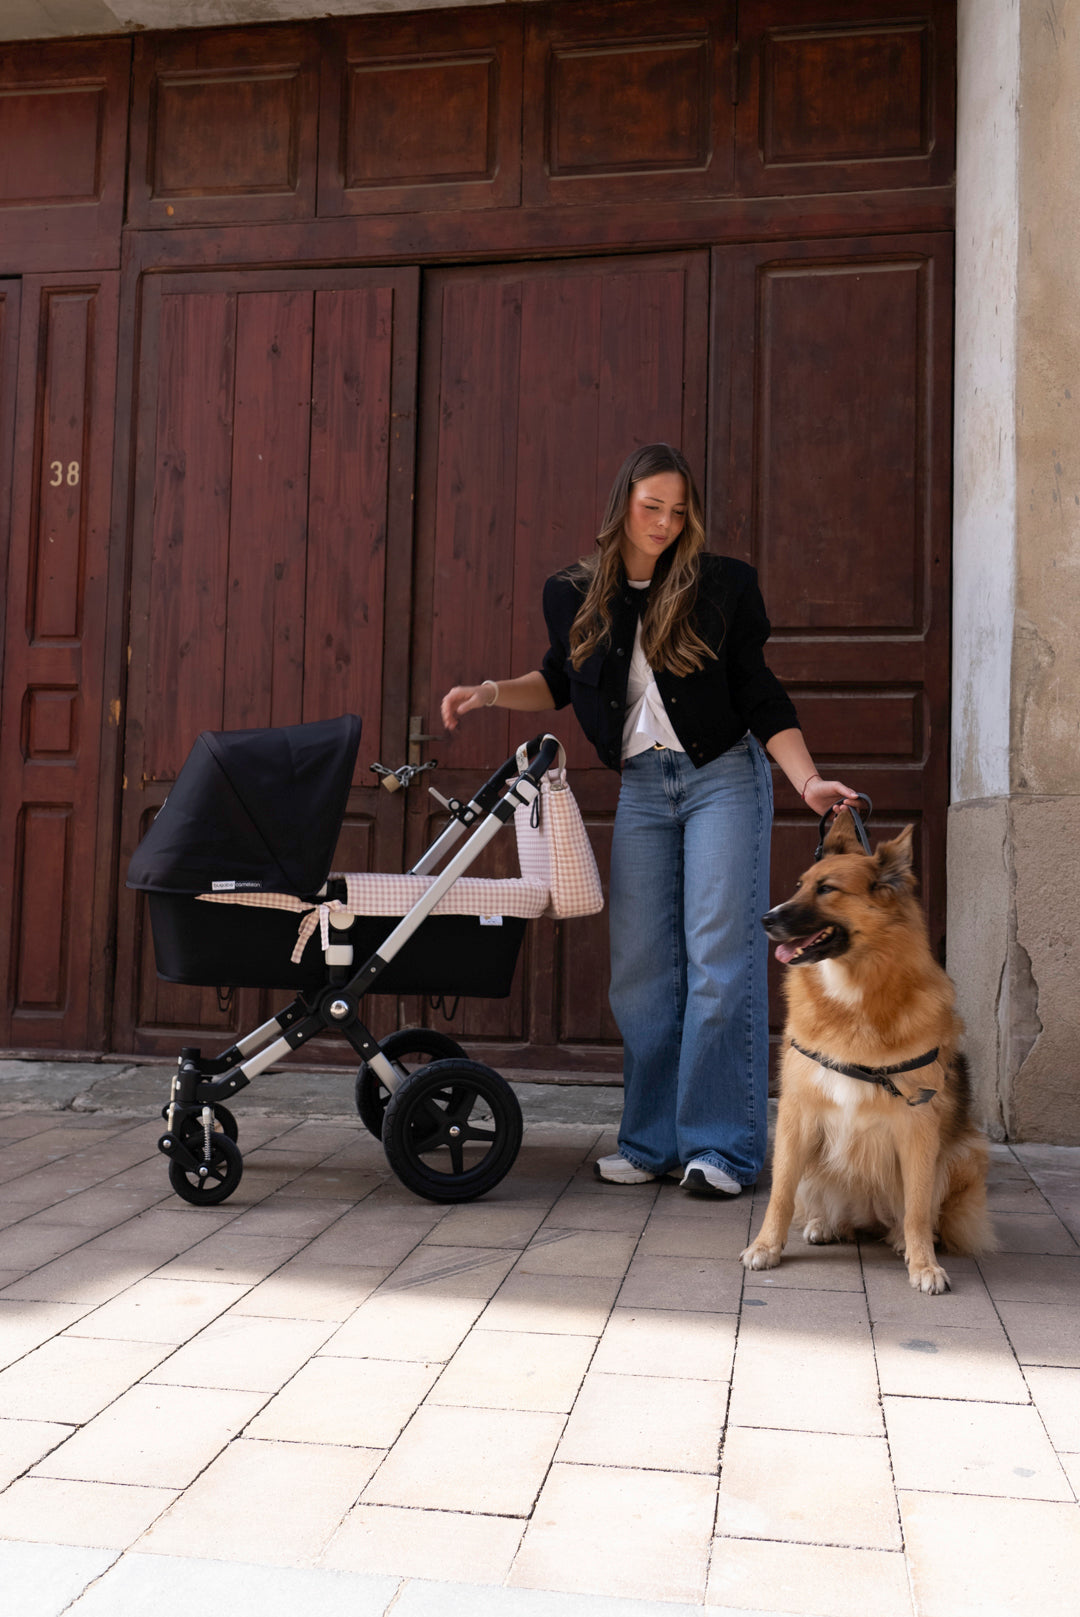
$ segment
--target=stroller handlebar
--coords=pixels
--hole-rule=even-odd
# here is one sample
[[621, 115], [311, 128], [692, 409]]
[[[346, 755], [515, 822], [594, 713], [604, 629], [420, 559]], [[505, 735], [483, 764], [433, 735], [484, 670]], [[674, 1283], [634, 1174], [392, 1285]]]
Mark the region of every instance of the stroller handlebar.
[[524, 773], [537, 785], [552, 766], [559, 754], [560, 745], [557, 739], [549, 734], [526, 743], [526, 752], [530, 753], [538, 747], [535, 757], [532, 757]]
[[[473, 800], [485, 813], [490, 811], [500, 796], [509, 780], [521, 773], [516, 753], [508, 758], [473, 795]], [[557, 739], [540, 734], [525, 742], [525, 749], [531, 761], [526, 772], [534, 782], [538, 782], [551, 766], [558, 753]]]

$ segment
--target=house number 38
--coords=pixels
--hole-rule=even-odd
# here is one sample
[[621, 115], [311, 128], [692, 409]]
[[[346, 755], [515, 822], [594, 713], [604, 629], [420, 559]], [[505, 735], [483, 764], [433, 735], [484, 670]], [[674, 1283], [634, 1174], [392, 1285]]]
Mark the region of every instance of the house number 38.
[[66, 467], [60, 460], [55, 460], [50, 463], [50, 486], [55, 488], [61, 486], [66, 482], [68, 486], [78, 486], [80, 479], [80, 464], [77, 460], [69, 462]]

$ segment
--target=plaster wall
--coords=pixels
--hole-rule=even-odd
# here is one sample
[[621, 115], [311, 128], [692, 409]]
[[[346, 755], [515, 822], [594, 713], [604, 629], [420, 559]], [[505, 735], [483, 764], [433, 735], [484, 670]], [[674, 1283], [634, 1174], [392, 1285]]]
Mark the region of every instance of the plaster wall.
[[1020, 125], [1020, 182], [1022, 249], [1018, 259], [1017, 476], [1016, 616], [1012, 676], [1012, 789], [1037, 794], [1080, 794], [1080, 497], [1080, 0], [1057, 0], [1055, 5], [1027, 3], [1022, 10], [1021, 53], [1023, 89]]
[[960, 0], [953, 743], [949, 849], [949, 962], [968, 1032], [980, 1110], [995, 1135], [1063, 1143], [1080, 1142], [1080, 1015], [1073, 936], [1080, 804], [1080, 388], [1080, 0]]
[[948, 896], [948, 968], [957, 989], [957, 1003], [966, 1027], [964, 1045], [970, 1066], [976, 1114], [994, 1139], [1005, 1139], [1009, 1131], [1007, 1065], [1001, 1058], [1002, 1021], [1008, 1019], [1008, 997], [1005, 964], [1008, 958], [1013, 905], [1009, 853], [1008, 798], [1003, 796], [967, 801], [950, 809], [947, 874]]
[[1019, 0], [961, 0], [958, 15], [958, 143], [956, 252], [957, 301], [955, 334], [954, 557], [952, 721], [952, 801], [974, 799], [1009, 791], [1009, 713], [1015, 570], [1016, 447], [1015, 424], [1018, 224]]
[[1080, 243], [1080, 0], [1022, 6], [1019, 193], [1021, 246], [1018, 262], [1016, 607], [1012, 658], [1011, 773], [1017, 952], [1029, 961], [1028, 1026], [1019, 1014], [1012, 1027], [1010, 1126], [1014, 1138], [1080, 1142], [1080, 997], [1077, 993], [1075, 919], [1080, 823]]
[[1080, 997], [1077, 993], [1076, 891], [1077, 849], [1080, 845], [1080, 796], [1059, 795], [1014, 802], [1011, 833], [1016, 925], [1015, 943], [1009, 955], [1012, 975], [1010, 1024], [1008, 1125], [1010, 1138], [1062, 1144], [1080, 1144]]

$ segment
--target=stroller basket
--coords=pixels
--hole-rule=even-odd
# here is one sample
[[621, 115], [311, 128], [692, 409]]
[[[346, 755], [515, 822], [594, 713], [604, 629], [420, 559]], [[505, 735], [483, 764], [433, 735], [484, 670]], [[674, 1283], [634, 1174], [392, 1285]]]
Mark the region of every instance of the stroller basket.
[[[551, 912], [555, 869], [563, 870], [560, 839], [552, 833], [550, 849], [528, 818], [561, 747], [553, 737], [537, 737], [495, 772], [468, 804], [450, 802], [451, 822], [408, 875], [329, 873], [359, 746], [360, 719], [348, 714], [337, 720], [264, 731], [203, 733], [130, 864], [128, 885], [146, 893], [159, 975], [172, 982], [219, 987], [279, 988], [294, 993], [292, 1002], [217, 1057], [205, 1057], [195, 1046], [182, 1049], [159, 1143], [176, 1193], [195, 1204], [212, 1205], [232, 1195], [243, 1173], [236, 1121], [223, 1102], [312, 1038], [340, 1032], [361, 1058], [355, 1099], [362, 1122], [381, 1139], [391, 1168], [409, 1188], [434, 1201], [465, 1201], [487, 1192], [505, 1176], [516, 1158], [522, 1131], [520, 1108], [510, 1085], [444, 1033], [415, 1027], [376, 1041], [359, 1017], [366, 993], [501, 997], [509, 994], [527, 920]], [[516, 814], [519, 850], [528, 878], [483, 881], [464, 874], [483, 849]], [[595, 864], [582, 829], [570, 872], [576, 906], [557, 915], [593, 913], [603, 905]], [[571, 798], [563, 774], [557, 783], [561, 827]]]

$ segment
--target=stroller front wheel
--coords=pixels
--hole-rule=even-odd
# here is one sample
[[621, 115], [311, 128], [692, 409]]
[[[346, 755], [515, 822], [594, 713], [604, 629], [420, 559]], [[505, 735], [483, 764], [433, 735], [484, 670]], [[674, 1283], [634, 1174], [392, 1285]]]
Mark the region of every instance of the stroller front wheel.
[[169, 1177], [172, 1188], [181, 1198], [194, 1205], [201, 1206], [217, 1205], [227, 1199], [239, 1185], [243, 1170], [243, 1159], [238, 1147], [225, 1133], [216, 1133], [211, 1136], [210, 1163], [199, 1165], [205, 1167], [205, 1173], [187, 1167], [177, 1160], [169, 1163]]
[[489, 1192], [510, 1171], [520, 1149], [523, 1129], [521, 1109], [513, 1089], [496, 1071], [480, 1063], [462, 1059], [435, 1061], [405, 1079], [388, 1101], [383, 1123], [382, 1139], [388, 1163], [404, 1186], [431, 1201], [447, 1203], [468, 1201]]
[[[400, 1030], [379, 1041], [382, 1052], [405, 1079], [415, 1065], [432, 1060], [465, 1058], [465, 1051], [454, 1039], [436, 1029], [419, 1027]], [[361, 1120], [372, 1135], [381, 1140], [385, 1113], [391, 1093], [365, 1061], [360, 1067], [355, 1082], [355, 1105]]]

